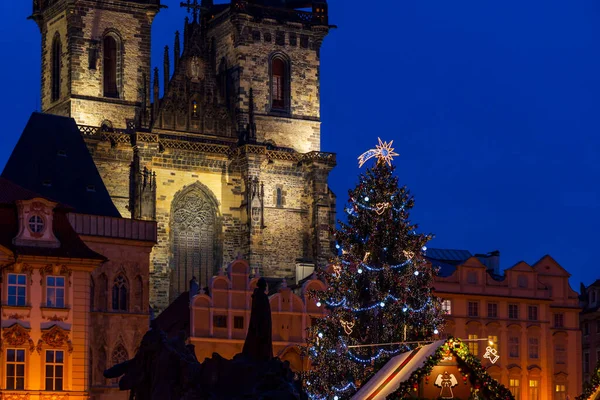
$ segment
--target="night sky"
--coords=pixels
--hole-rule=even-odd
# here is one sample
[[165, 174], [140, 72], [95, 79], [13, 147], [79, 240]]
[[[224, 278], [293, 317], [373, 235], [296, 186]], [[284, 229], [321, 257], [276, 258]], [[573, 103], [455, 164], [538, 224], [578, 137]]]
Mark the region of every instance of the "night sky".
[[[597, 160], [600, 145], [600, 3], [596, 0], [519, 0], [491, 1], [405, 0], [385, 1], [329, 0], [330, 22], [336, 25], [322, 47], [322, 150], [338, 153], [338, 166], [331, 175], [330, 184], [338, 197], [338, 216], [347, 200], [347, 189], [354, 186], [359, 172], [355, 157], [377, 143], [377, 137], [393, 141], [400, 158], [396, 158], [397, 172], [417, 199], [412, 218], [422, 231], [436, 234], [429, 247], [467, 249], [474, 253], [501, 250], [501, 267], [507, 268], [522, 260], [531, 264], [548, 253], [572, 274], [571, 285], [577, 291], [581, 281], [588, 284], [599, 277], [597, 260], [600, 188], [600, 165]], [[0, 45], [4, 52], [0, 68], [3, 83], [0, 104], [3, 116], [0, 144], [0, 169], [2, 169], [32, 111], [39, 109], [40, 35], [34, 22], [26, 20], [32, 9], [32, 1], [0, 1]], [[163, 45], [172, 45], [175, 30], [182, 30], [185, 10], [178, 8], [179, 0], [162, 0], [169, 7], [156, 17], [153, 32], [153, 66], [162, 67]]]

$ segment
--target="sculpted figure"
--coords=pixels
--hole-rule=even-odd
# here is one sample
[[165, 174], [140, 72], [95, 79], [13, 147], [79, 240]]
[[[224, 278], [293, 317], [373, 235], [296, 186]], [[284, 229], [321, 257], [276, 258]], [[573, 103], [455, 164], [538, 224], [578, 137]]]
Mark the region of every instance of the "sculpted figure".
[[273, 358], [272, 339], [272, 328], [271, 313], [269, 301], [266, 291], [267, 284], [264, 278], [260, 278], [252, 296], [252, 304], [250, 321], [246, 338], [243, 349], [242, 354], [248, 358], [257, 361], [268, 361]]

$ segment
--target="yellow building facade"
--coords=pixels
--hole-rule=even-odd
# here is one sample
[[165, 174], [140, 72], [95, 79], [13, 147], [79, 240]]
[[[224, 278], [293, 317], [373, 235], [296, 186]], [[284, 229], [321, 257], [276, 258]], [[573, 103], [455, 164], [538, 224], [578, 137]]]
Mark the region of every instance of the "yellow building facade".
[[[479, 357], [490, 375], [511, 390], [517, 400], [564, 400], [581, 394], [581, 332], [579, 328], [579, 311], [578, 294], [569, 287], [569, 275], [551, 256], [545, 256], [533, 265], [521, 262], [504, 271], [504, 276], [495, 275], [476, 257], [471, 257], [457, 266], [451, 275], [436, 277], [435, 289], [438, 296], [442, 298], [447, 317], [444, 334], [467, 340], [471, 351]], [[489, 358], [484, 358], [489, 346], [500, 356], [493, 364]]]
[[156, 239], [156, 223], [73, 213], [70, 208], [42, 197], [0, 177], [0, 249], [1, 299], [0, 322], [1, 329], [0, 356], [0, 399], [22, 400], [107, 399], [128, 399], [128, 392], [119, 392], [117, 382], [104, 379], [101, 372], [114, 364], [132, 358], [149, 323], [148, 306], [148, 278], [149, 256]]

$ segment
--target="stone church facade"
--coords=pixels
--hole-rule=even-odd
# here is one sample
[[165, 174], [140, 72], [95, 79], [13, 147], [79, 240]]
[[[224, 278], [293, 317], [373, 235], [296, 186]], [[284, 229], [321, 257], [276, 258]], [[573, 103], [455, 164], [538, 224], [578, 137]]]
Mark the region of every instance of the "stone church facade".
[[335, 198], [326, 181], [335, 163], [335, 154], [320, 152], [320, 92], [319, 81], [320, 47], [329, 29], [326, 2], [317, 0], [273, 2], [269, 0], [233, 0], [227, 4], [213, 4], [212, 0], [188, 1], [188, 13], [181, 34], [177, 31], [171, 51], [165, 47], [162, 75], [156, 67], [151, 73], [150, 53], [152, 21], [162, 7], [159, 0], [34, 0], [33, 18], [42, 32], [42, 111], [75, 118], [112, 199], [122, 216], [157, 221], [159, 238], [150, 258], [150, 304], [161, 310], [188, 287], [189, 280], [196, 277], [204, 288], [212, 277], [240, 255], [263, 276], [297, 280], [305, 277], [310, 268], [325, 265], [331, 253], [330, 227], [335, 223]]

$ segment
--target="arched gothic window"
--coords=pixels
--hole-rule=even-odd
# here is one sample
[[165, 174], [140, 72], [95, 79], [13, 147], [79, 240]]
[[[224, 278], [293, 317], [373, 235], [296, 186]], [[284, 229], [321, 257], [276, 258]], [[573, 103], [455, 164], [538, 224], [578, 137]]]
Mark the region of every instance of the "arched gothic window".
[[275, 55], [271, 60], [271, 109], [273, 110], [284, 111], [288, 109], [289, 105], [289, 86], [290, 82], [289, 75], [289, 66], [287, 61], [280, 55]]
[[220, 263], [220, 245], [218, 237], [218, 205], [212, 193], [201, 184], [194, 184], [176, 195], [172, 205], [172, 222], [171, 220], [173, 253], [172, 264], [173, 271], [172, 286], [172, 295], [177, 295], [188, 290], [189, 281], [195, 276], [197, 277], [201, 288], [207, 285], [211, 277], [215, 274]]
[[115, 311], [127, 311], [127, 299], [128, 291], [127, 282], [125, 278], [121, 273], [115, 278], [112, 290], [112, 309]]
[[60, 36], [57, 32], [53, 39], [52, 45], [51, 58], [51, 101], [57, 101], [60, 97], [61, 71], [61, 62], [62, 46]]
[[[129, 360], [128, 352], [127, 351], [124, 346], [120, 343], [114, 348], [111, 358], [111, 365], [106, 367], [108, 368], [126, 361]], [[114, 378], [112, 381], [113, 384], [118, 384], [120, 378]]]
[[120, 71], [121, 67], [119, 41], [116, 36], [109, 34], [104, 37], [103, 42], [103, 71], [104, 93], [105, 97], [119, 98], [121, 83], [121, 75]]

